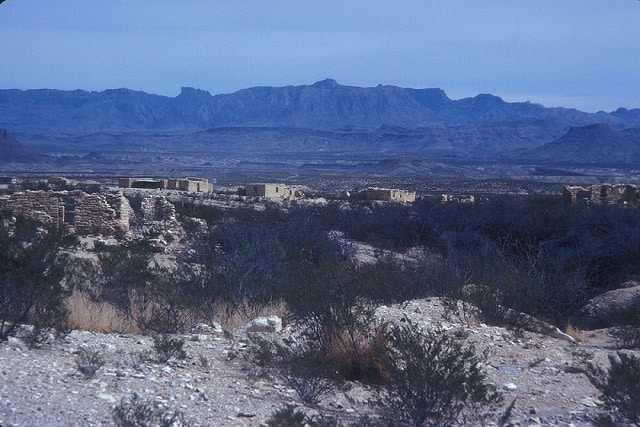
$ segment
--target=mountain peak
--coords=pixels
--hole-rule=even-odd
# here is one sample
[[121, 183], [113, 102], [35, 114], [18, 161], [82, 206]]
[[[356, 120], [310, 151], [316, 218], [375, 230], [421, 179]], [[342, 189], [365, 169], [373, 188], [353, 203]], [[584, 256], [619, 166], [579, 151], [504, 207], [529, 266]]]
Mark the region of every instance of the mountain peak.
[[341, 86], [333, 79], [327, 78], [325, 79], [317, 82], [312, 85], [313, 87], [325, 89], [331, 89]]
[[206, 96], [207, 97], [211, 96], [209, 92], [204, 90], [198, 89], [191, 87], [183, 87], [182, 86], [181, 91], [179, 96], [184, 97], [190, 98], [194, 98]]

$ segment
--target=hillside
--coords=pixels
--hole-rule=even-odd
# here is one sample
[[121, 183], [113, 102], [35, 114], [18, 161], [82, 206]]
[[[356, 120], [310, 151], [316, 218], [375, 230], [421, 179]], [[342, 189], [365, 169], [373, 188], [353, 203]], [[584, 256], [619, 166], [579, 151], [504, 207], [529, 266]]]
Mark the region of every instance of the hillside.
[[0, 128], [0, 163], [25, 163], [40, 162], [46, 159], [46, 156], [36, 153], [26, 148], [4, 129]]
[[606, 124], [599, 123], [581, 127], [573, 127], [564, 135], [555, 141], [546, 144], [538, 148], [531, 150], [529, 154], [530, 158], [543, 159], [553, 159], [558, 162], [579, 163], [636, 163], [640, 152], [640, 129], [627, 129], [621, 132], [616, 131]]

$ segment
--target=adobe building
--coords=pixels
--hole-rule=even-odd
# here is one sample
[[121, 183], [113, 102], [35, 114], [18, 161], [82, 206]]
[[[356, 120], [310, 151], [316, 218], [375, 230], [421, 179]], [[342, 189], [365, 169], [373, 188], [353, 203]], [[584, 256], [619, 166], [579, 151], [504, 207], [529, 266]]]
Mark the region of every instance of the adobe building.
[[141, 178], [119, 178], [119, 187], [124, 188], [155, 189], [162, 190], [172, 190], [189, 192], [194, 193], [209, 193], [213, 191], [213, 185], [206, 178], [189, 177], [176, 179], [171, 178], [167, 179]]
[[167, 189], [174, 190], [190, 192], [195, 193], [209, 193], [213, 191], [213, 185], [207, 179], [194, 177], [189, 177], [182, 179], [167, 179]]
[[284, 185], [284, 184], [263, 183], [245, 184], [245, 195], [249, 197], [262, 197], [275, 200], [280, 199], [293, 200], [303, 197], [302, 193], [294, 187]]
[[405, 203], [411, 203], [415, 201], [417, 193], [405, 190], [380, 188], [369, 187], [363, 190], [350, 194], [350, 198], [354, 200], [371, 200]]
[[640, 190], [637, 185], [627, 184], [595, 184], [587, 187], [575, 186], [563, 186], [563, 196], [567, 202], [573, 203], [610, 204], [630, 205], [640, 207]]

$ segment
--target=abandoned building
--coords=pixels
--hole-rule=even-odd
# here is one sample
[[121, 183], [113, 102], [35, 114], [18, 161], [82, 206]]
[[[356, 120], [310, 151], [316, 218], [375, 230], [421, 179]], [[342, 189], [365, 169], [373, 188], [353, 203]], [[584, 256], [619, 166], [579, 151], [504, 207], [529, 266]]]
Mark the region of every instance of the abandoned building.
[[604, 204], [629, 205], [640, 207], [640, 190], [637, 185], [627, 184], [595, 184], [587, 187], [575, 186], [563, 186], [563, 196], [567, 202], [574, 204], [579, 203]]
[[0, 209], [34, 219], [55, 227], [64, 228], [71, 232], [82, 234], [92, 234], [115, 235], [129, 230], [132, 224], [139, 220], [143, 223], [157, 221], [176, 222], [175, 206], [161, 196], [148, 196], [142, 200], [139, 218], [137, 219], [127, 198], [118, 193], [102, 193], [88, 194], [79, 190], [72, 191], [26, 191], [0, 197]]
[[354, 200], [372, 200], [405, 203], [411, 203], [415, 201], [416, 197], [416, 193], [411, 191], [396, 189], [376, 188], [370, 187], [363, 190], [352, 193], [350, 193], [350, 198]]
[[476, 198], [472, 195], [459, 195], [441, 194], [440, 199], [441, 203], [474, 203]]
[[119, 187], [123, 188], [156, 189], [161, 190], [173, 190], [197, 193], [209, 193], [213, 191], [213, 186], [207, 179], [194, 177], [189, 177], [185, 178], [175, 179], [171, 178], [167, 179], [143, 178], [119, 178]]
[[281, 199], [294, 200], [302, 197], [302, 193], [297, 188], [283, 184], [277, 184], [258, 183], [254, 184], [245, 184], [245, 195], [251, 197], [262, 197], [272, 199]]

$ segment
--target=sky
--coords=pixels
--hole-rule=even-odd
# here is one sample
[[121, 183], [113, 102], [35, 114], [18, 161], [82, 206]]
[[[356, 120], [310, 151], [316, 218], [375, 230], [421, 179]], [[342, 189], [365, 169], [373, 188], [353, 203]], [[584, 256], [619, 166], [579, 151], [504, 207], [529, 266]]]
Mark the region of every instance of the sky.
[[327, 0], [321, 1], [279, 0], [109, 0], [7, 0], [0, 4], [0, 89], [49, 89], [98, 91], [121, 87], [169, 96], [177, 96], [184, 85], [206, 90], [214, 95], [256, 86], [306, 85], [330, 77], [342, 85], [370, 87], [380, 84], [416, 88], [442, 88], [452, 100], [489, 92], [510, 102], [530, 101], [550, 107], [563, 106], [591, 112], [640, 107], [640, 0]]

